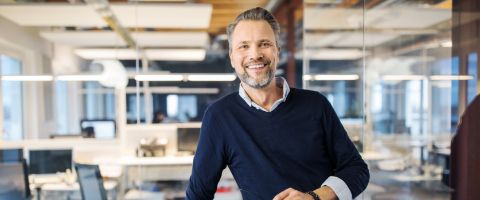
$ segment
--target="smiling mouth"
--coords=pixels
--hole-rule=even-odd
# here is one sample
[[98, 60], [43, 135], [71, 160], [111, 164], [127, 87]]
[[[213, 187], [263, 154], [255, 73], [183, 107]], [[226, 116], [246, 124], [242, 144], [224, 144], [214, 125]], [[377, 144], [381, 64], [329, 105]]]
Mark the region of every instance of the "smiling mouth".
[[253, 64], [249, 64], [245, 67], [248, 69], [256, 69], [265, 67], [268, 65], [265, 63], [257, 63]]

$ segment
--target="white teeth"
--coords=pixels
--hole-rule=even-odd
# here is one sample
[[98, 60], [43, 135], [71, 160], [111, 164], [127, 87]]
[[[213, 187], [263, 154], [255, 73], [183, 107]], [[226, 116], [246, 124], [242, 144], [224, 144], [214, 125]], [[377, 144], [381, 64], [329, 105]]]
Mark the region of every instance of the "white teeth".
[[248, 67], [246, 68], [253, 69], [264, 67], [264, 64], [255, 64], [253, 65], [246, 66]]

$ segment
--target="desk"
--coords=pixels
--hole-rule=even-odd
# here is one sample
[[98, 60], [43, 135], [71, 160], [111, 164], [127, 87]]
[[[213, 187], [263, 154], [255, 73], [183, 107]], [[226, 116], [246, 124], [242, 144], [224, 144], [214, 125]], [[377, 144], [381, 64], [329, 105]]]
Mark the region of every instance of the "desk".
[[[135, 188], [134, 182], [141, 181], [188, 181], [192, 172], [193, 156], [181, 156], [177, 157], [171, 156], [165, 157], [123, 157], [118, 160], [117, 164], [122, 166], [124, 173], [124, 177], [121, 185], [123, 188], [119, 191], [124, 191], [128, 188]], [[233, 179], [233, 176], [227, 167], [222, 174], [222, 179]]]
[[[30, 185], [31, 191], [37, 196], [36, 192], [36, 188], [40, 188], [40, 199], [52, 200], [59, 199], [77, 199], [81, 200], [80, 188], [78, 183], [76, 182], [72, 184], [68, 184], [64, 182], [59, 182], [57, 183], [47, 183], [39, 185], [33, 184]], [[115, 181], [105, 181], [104, 186], [107, 193], [108, 199], [117, 199], [117, 189], [118, 183]]]
[[193, 156], [184, 156], [180, 157], [123, 157], [118, 160], [117, 164], [122, 166], [124, 171], [125, 179], [128, 183], [133, 180], [153, 181], [157, 181], [180, 180], [188, 180], [190, 176], [193, 162]]
[[400, 157], [401, 156], [392, 154], [389, 152], [388, 152], [370, 151], [367, 151], [360, 153], [362, 157], [365, 161], [377, 161], [393, 159], [400, 158]]

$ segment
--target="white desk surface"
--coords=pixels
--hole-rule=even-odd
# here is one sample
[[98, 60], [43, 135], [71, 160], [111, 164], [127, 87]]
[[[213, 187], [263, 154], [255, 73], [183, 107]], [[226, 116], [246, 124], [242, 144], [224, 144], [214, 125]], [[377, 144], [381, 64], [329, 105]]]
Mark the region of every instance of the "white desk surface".
[[[72, 184], [68, 184], [64, 182], [59, 182], [61, 183], [50, 183], [44, 184], [41, 186], [41, 190], [44, 191], [78, 191], [79, 189], [79, 184], [76, 182]], [[109, 191], [115, 188], [118, 184], [116, 181], [106, 181], [105, 180], [104, 185], [106, 191]]]
[[394, 159], [399, 157], [398, 155], [394, 155], [389, 152], [385, 152], [371, 151], [368, 151], [360, 153], [362, 157], [365, 161], [377, 161], [390, 159]]
[[192, 165], [193, 163], [193, 156], [181, 156], [177, 157], [173, 156], [159, 157], [136, 157], [130, 156], [132, 157], [121, 157], [117, 162], [117, 164], [125, 166], [165, 166], [186, 165]]

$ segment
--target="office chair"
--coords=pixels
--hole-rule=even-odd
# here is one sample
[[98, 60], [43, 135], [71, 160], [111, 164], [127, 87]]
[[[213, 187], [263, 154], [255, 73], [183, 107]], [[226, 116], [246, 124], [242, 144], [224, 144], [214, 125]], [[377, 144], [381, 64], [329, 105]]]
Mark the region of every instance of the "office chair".
[[81, 195], [83, 200], [107, 200], [107, 197], [102, 178], [98, 165], [79, 164], [75, 163], [75, 169], [77, 174], [78, 180], [80, 187]]
[[0, 162], [22, 162], [22, 159], [24, 159], [23, 153], [23, 149], [0, 149]]
[[0, 182], [0, 186], [2, 189], [0, 192], [0, 200], [23, 200], [31, 198], [31, 193], [29, 185], [28, 174], [28, 168], [25, 159], [22, 158], [18, 161], [12, 161], [0, 162], [0, 175], [1, 179]]

